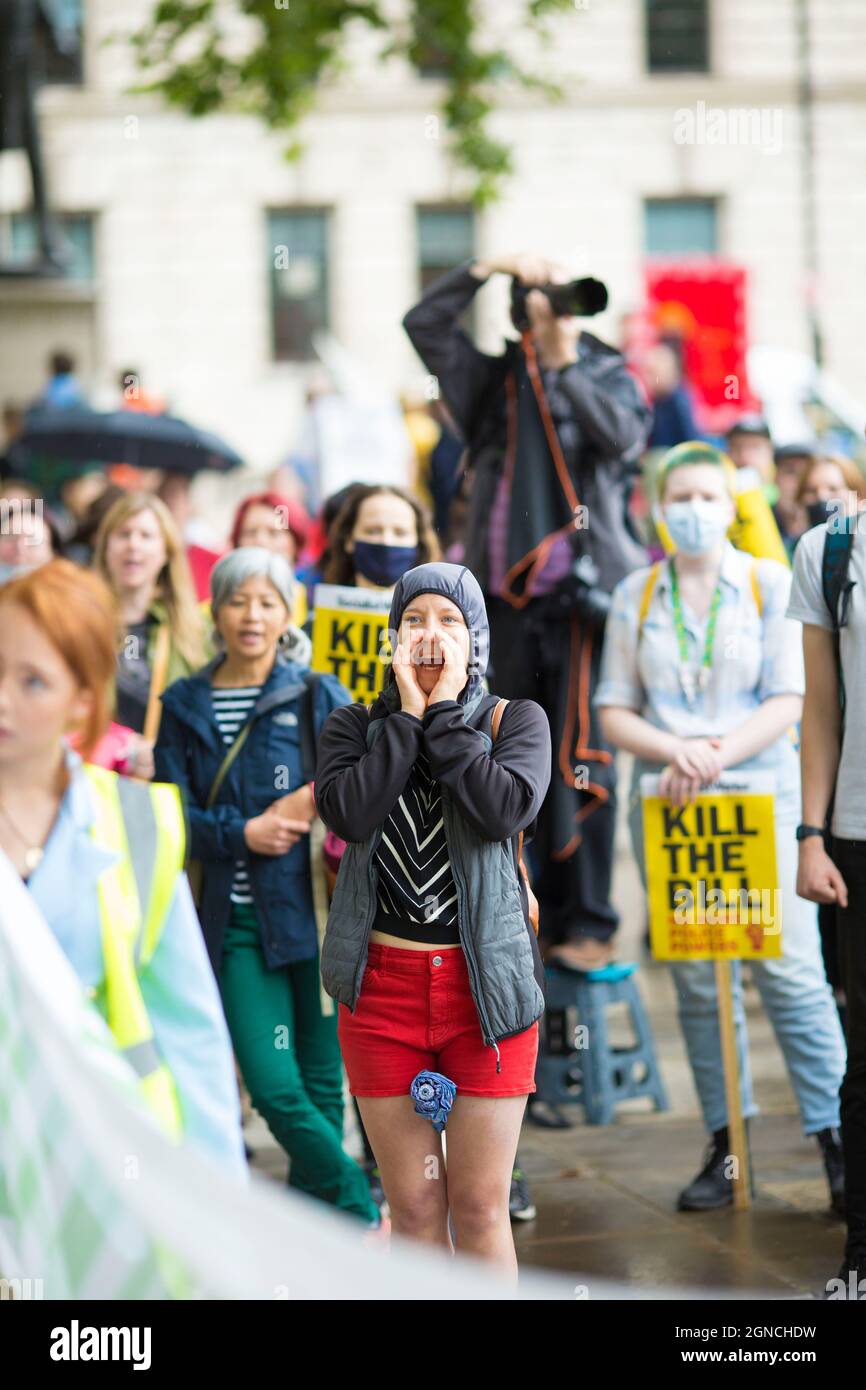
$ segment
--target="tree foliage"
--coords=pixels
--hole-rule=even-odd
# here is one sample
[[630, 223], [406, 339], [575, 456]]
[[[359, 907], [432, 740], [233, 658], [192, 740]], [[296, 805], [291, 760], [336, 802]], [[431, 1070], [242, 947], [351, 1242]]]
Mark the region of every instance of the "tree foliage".
[[[347, 27], [360, 24], [380, 36], [382, 56], [402, 55], [420, 75], [440, 77], [445, 87], [441, 110], [455, 160], [474, 175], [473, 197], [478, 206], [493, 199], [512, 168], [510, 149], [488, 133], [488, 119], [501, 89], [511, 83], [539, 90], [552, 99], [559, 95], [557, 87], [527, 69], [502, 47], [485, 47], [477, 0], [409, 0], [406, 22], [398, 28], [384, 15], [382, 0], [158, 0], [148, 21], [132, 38], [138, 60], [147, 78], [135, 90], [159, 93], [172, 104], [197, 117], [228, 110], [257, 114], [270, 128], [294, 131], [313, 105], [320, 85], [345, 71], [344, 43]], [[549, 40], [547, 21], [557, 11], [573, 10], [573, 0], [522, 0], [522, 29]], [[225, 23], [230, 18], [243, 20], [241, 42]], [[293, 137], [286, 152], [296, 158], [302, 147]]]

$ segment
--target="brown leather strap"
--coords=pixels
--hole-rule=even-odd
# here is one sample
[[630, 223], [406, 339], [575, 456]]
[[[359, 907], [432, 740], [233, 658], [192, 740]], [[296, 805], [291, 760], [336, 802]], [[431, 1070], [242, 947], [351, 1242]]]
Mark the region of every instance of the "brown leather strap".
[[[491, 740], [495, 743], [498, 735], [504, 710], [509, 702], [507, 698], [500, 698], [493, 710], [491, 721]], [[522, 857], [523, 835], [523, 830], [519, 834], [519, 852], [518, 857]]]
[[498, 735], [504, 709], [508, 703], [507, 699], [501, 698], [498, 702], [493, 711], [491, 722], [491, 734], [492, 740], [494, 743]]
[[170, 636], [168, 623], [161, 623], [157, 630], [156, 640], [147, 707], [143, 729], [143, 737], [152, 742], [156, 741], [161, 715], [161, 696], [166, 686], [170, 649]]
[[528, 372], [541, 416], [545, 433], [559, 480], [568, 504], [574, 517], [579, 509], [579, 500], [565, 460], [539, 371], [534, 341], [530, 330], [525, 330], [522, 342]]

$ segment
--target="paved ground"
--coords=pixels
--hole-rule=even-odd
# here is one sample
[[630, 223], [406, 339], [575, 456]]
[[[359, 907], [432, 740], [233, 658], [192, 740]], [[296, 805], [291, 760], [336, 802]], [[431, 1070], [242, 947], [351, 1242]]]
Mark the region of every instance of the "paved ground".
[[[614, 894], [623, 917], [619, 957], [641, 961], [640, 984], [649, 1009], [671, 1111], [652, 1114], [648, 1101], [629, 1102], [610, 1127], [585, 1125], [579, 1107], [571, 1107], [575, 1128], [558, 1132], [525, 1125], [519, 1154], [539, 1213], [535, 1220], [515, 1228], [520, 1263], [565, 1272], [592, 1291], [593, 1278], [623, 1281], [638, 1298], [651, 1289], [694, 1287], [697, 1296], [752, 1291], [783, 1299], [816, 1297], [841, 1260], [844, 1227], [829, 1214], [825, 1179], [817, 1144], [802, 1137], [783, 1062], [754, 990], [746, 990], [755, 1090], [762, 1115], [752, 1123], [752, 1149], [758, 1192], [751, 1210], [745, 1213], [679, 1214], [674, 1210], [676, 1193], [699, 1169], [705, 1138], [676, 1020], [673, 987], [666, 967], [648, 960], [642, 946], [644, 915], [638, 880], [625, 843], [621, 841]], [[285, 1162], [262, 1123], [254, 1116], [247, 1132], [259, 1167], [277, 1179], [285, 1177]]]

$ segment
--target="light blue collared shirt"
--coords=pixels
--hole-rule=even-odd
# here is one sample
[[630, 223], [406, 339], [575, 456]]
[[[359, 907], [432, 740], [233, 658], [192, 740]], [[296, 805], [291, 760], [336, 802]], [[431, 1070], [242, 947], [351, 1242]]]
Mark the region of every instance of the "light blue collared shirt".
[[[217, 986], [207, 955], [186, 876], [181, 873], [156, 952], [139, 974], [140, 986], [158, 1046], [176, 1081], [183, 1119], [184, 1136], [234, 1176], [246, 1175], [239, 1100], [230, 1041]], [[68, 749], [66, 756], [71, 777], [41, 859], [26, 886], [85, 988], [95, 992], [104, 977], [97, 883], [101, 873], [117, 856], [96, 846], [89, 831], [95, 817], [91, 790], [77, 754]]]
[[[600, 680], [594, 699], [595, 705], [634, 709], [655, 726], [682, 738], [721, 736], [742, 725], [769, 697], [785, 694], [802, 695], [805, 683], [799, 625], [785, 617], [792, 575], [782, 563], [769, 559], [757, 560], [726, 542], [720, 571], [721, 595], [713, 646], [713, 658], [708, 688], [697, 695], [693, 709], [687, 702], [679, 677], [680, 659], [673, 614], [669, 563], [661, 566], [641, 633], [638, 614], [650, 569], [642, 568], [625, 577], [615, 588], [607, 622]], [[697, 670], [703, 655], [708, 619], [698, 619], [683, 599], [682, 608], [691, 668]], [[753, 565], [760, 588], [763, 611], [759, 614], [752, 586]], [[779, 743], [791, 743], [786, 734]]]

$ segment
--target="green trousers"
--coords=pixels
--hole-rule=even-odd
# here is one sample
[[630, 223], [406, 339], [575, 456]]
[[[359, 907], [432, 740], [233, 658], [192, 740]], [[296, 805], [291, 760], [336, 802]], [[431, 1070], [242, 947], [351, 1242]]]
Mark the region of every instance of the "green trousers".
[[290, 1158], [289, 1186], [326, 1201], [370, 1223], [378, 1220], [378, 1210], [371, 1198], [366, 1174], [343, 1149], [343, 1082], [336, 1013], [325, 1016], [321, 1010], [318, 957], [290, 966], [268, 971], [261, 949], [258, 919], [253, 906], [233, 904], [225, 939], [219, 981], [225, 1013], [239, 1067], [253, 1105]]

